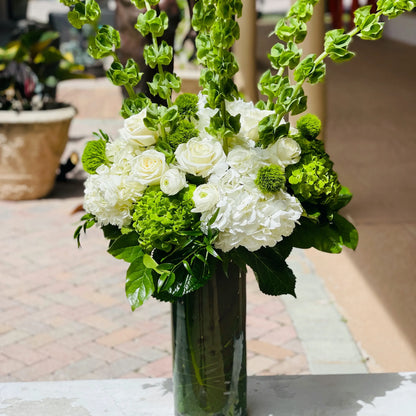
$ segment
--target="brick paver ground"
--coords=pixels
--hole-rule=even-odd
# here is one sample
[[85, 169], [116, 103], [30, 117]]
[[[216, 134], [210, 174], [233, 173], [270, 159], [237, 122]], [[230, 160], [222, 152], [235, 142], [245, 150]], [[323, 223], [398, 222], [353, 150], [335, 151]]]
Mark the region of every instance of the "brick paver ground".
[[[0, 201], [0, 251], [0, 381], [64, 380], [71, 379], [97, 379], [135, 377], [167, 377], [171, 375], [170, 305], [152, 299], [135, 312], [131, 312], [124, 294], [124, 277], [127, 264], [106, 254], [106, 243], [99, 229], [92, 228], [82, 241], [82, 248], [78, 249], [72, 235], [80, 215], [71, 213], [82, 201], [82, 181], [73, 179], [65, 183], [58, 183], [49, 198], [32, 201]], [[247, 336], [248, 340], [248, 373], [259, 375], [308, 373], [308, 366], [302, 348], [289, 316], [279, 298], [267, 297], [259, 292], [255, 278], [250, 275], [247, 282], [248, 296]]]

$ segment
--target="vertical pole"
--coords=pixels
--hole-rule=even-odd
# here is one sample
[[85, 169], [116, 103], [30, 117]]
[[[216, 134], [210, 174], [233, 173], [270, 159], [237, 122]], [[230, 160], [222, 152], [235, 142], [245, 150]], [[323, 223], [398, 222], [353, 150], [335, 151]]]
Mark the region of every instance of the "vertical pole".
[[257, 18], [256, 9], [256, 4], [255, 0], [242, 0], [243, 6], [243, 15], [238, 20], [240, 28], [240, 39], [235, 42], [233, 50], [239, 65], [239, 71], [235, 78], [236, 83], [246, 100], [250, 101], [257, 102], [258, 98], [257, 83], [256, 46], [256, 22]]
[[[307, 24], [308, 30], [308, 34], [304, 42], [298, 46], [303, 50], [303, 57], [313, 53], [319, 56], [323, 51], [325, 29], [324, 22], [325, 2], [324, 0], [320, 0], [314, 8], [314, 13], [312, 18]], [[303, 86], [305, 93], [308, 98], [308, 112], [319, 117], [322, 122], [322, 130], [319, 138], [323, 139], [325, 134], [326, 114], [326, 90], [324, 82], [321, 82], [313, 85], [306, 83]], [[296, 121], [301, 115], [290, 117], [291, 121]]]
[[0, 22], [4, 22], [8, 20], [8, 9], [7, 0], [0, 0]]

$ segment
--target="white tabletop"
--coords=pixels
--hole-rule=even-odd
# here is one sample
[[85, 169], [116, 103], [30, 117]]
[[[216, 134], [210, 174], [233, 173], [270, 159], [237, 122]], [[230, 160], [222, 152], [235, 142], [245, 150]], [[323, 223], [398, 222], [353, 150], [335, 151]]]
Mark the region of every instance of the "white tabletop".
[[[387, 374], [274, 376], [268, 377], [248, 377], [248, 406], [249, 416], [416, 416], [416, 373], [392, 373]], [[44, 382], [0, 383], [0, 416], [168, 416], [173, 415], [172, 383], [170, 379], [121, 379], [119, 380], [96, 380]]]

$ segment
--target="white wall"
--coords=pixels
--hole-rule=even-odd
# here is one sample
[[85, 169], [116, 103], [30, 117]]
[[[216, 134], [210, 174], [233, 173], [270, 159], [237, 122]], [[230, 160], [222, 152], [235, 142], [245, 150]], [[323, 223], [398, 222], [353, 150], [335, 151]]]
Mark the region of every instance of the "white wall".
[[384, 31], [384, 37], [412, 45], [416, 45], [416, 13], [407, 13], [391, 20], [387, 20], [385, 24]]

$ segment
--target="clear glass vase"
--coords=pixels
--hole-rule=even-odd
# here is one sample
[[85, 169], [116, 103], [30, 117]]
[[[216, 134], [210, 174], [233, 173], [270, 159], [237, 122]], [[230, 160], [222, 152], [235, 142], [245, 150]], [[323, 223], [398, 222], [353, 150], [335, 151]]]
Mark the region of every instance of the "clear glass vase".
[[247, 386], [246, 365], [246, 274], [235, 264], [229, 263], [227, 273], [223, 271], [221, 263], [217, 268], [216, 272], [204, 287], [181, 298], [172, 304], [173, 366], [173, 378], [175, 410], [175, 416], [247, 416], [246, 395]]

